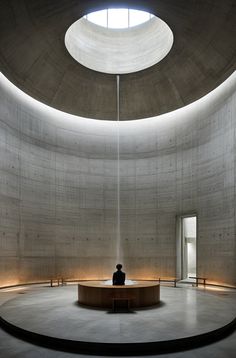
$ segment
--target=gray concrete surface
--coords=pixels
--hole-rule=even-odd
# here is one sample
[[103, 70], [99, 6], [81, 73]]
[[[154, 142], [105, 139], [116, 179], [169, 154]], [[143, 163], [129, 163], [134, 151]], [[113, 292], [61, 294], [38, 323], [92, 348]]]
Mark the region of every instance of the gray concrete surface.
[[[1, 76], [0, 169], [0, 200], [1, 230], [0, 234], [1, 258], [0, 265], [1, 285], [47, 280], [60, 274], [66, 278], [89, 279], [110, 278], [117, 260], [116, 244], [117, 222], [117, 124], [113, 122], [83, 119], [60, 112], [36, 102], [17, 89]], [[235, 74], [222, 85], [203, 99], [185, 108], [156, 118], [140, 121], [120, 122], [120, 190], [121, 246], [123, 264], [129, 278], [152, 279], [161, 276], [176, 276], [176, 215], [196, 213], [198, 217], [197, 267], [199, 275], [207, 277], [209, 281], [235, 284], [235, 100], [236, 78]]]
[[162, 60], [170, 51], [172, 47], [174, 38], [171, 30], [165, 22], [155, 16], [150, 20], [141, 25], [125, 29], [111, 29], [98, 26], [83, 18], [72, 24], [67, 31], [65, 37], [65, 45], [71, 56], [79, 63], [93, 70], [105, 73], [114, 74], [122, 74], [131, 73], [143, 70], [156, 64]]
[[136, 309], [131, 313], [124, 313], [112, 314], [110, 310], [92, 308], [78, 305], [78, 285], [70, 285], [65, 287], [31, 287], [27, 289], [20, 290], [18, 297], [7, 302], [0, 307], [0, 314], [3, 319], [20, 328], [47, 336], [78, 341], [108, 343], [138, 343], [171, 340], [193, 336], [213, 331], [226, 325], [232, 321], [236, 314], [236, 291], [222, 288], [193, 288], [187, 285], [175, 287], [161, 287], [161, 301], [159, 305], [141, 309]]
[[[0, 69], [10, 80], [27, 93], [40, 101], [69, 113], [75, 114], [90, 118], [108, 119], [116, 119], [116, 87], [115, 76], [102, 74], [88, 69], [77, 63], [68, 53], [64, 44], [64, 38], [67, 30], [71, 24], [87, 13], [107, 6], [107, 0], [92, 1], [82, 0], [60, 0], [51, 2], [42, 0], [22, 0], [12, 1], [2, 0], [0, 4], [0, 21], [1, 25], [0, 48]], [[141, 72], [122, 76], [121, 81], [121, 120], [126, 120], [154, 116], [171, 111], [193, 102], [206, 94], [225, 80], [235, 69], [236, 57], [235, 53], [236, 21], [235, 0], [224, 1], [202, 0], [195, 1], [183, 0], [176, 2], [176, 0], [140, 0], [136, 2], [132, 0], [127, 0], [121, 4], [143, 9], [159, 17], [169, 25], [173, 32], [175, 41], [172, 49], [168, 56], [159, 63]], [[110, 0], [109, 5], [115, 2]]]
[[[0, 329], [0, 353], [2, 357], [9, 358], [36, 358], [40, 357], [51, 358], [57, 357], [55, 358], [71, 358], [76, 356], [85, 358], [90, 356], [86, 355], [78, 355], [48, 349], [34, 345], [28, 343], [13, 337]], [[155, 357], [172, 358], [212, 358], [210, 357], [219, 358], [234, 358], [235, 354], [236, 346], [236, 332], [230, 336], [216, 343], [203, 347], [196, 349], [178, 353], [158, 355]], [[20, 296], [22, 291], [23, 290], [19, 289], [15, 291], [0, 291], [0, 300], [1, 304], [9, 300]], [[22, 289], [25, 291], [25, 288]]]

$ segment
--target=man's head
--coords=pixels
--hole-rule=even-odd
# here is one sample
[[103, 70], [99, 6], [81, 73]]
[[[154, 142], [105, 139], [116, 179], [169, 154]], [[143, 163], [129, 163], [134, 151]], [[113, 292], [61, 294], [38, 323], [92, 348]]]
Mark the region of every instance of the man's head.
[[116, 267], [117, 270], [121, 270], [122, 268], [122, 264], [117, 264]]

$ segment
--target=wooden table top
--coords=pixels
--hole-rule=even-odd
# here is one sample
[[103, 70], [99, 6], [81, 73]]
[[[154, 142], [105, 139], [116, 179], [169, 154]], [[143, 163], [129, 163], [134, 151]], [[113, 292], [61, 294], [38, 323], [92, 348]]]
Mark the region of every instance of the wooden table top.
[[135, 288], [150, 287], [159, 286], [159, 282], [157, 281], [134, 281], [137, 282], [131, 285], [110, 285], [103, 283], [106, 281], [81, 281], [77, 283], [79, 284], [77, 285], [83, 286], [90, 287], [115, 289], [120, 288], [118, 289], [132, 288], [130, 289]]

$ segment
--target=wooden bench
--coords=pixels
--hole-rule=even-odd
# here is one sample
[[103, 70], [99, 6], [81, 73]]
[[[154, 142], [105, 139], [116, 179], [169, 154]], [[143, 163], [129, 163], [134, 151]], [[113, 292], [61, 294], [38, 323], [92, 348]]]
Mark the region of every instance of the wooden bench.
[[163, 278], [159, 277], [158, 280], [160, 285], [161, 282], [173, 282], [175, 288], [176, 286], [177, 288], [177, 279], [175, 278]]
[[[197, 277], [189, 276], [190, 279], [195, 279], [196, 281], [196, 287], [198, 287], [199, 283], [202, 283], [205, 287], [207, 278], [203, 277]], [[199, 280], [202, 281], [204, 282], [199, 282]]]
[[[124, 309], [125, 312], [129, 312], [130, 311], [131, 301], [134, 299], [131, 297], [112, 297], [112, 312], [119, 312], [117, 305], [117, 302], [126, 302], [127, 304], [127, 305]], [[120, 306], [119, 308], [121, 308]]]
[[66, 280], [65, 282], [64, 278], [60, 277], [61, 278], [54, 278], [50, 280], [50, 287], [54, 287], [55, 286], [54, 283], [58, 286], [62, 285], [61, 286], [67, 285], [66, 284]]

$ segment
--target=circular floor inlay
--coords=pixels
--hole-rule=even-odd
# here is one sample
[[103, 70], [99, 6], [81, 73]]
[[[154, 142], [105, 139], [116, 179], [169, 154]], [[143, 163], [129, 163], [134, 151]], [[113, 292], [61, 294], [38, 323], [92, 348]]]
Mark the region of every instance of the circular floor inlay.
[[24, 295], [20, 295], [16, 298], [7, 302], [1, 306], [1, 317], [11, 324], [29, 331], [57, 338], [89, 342], [112, 343], [141, 343], [174, 339], [192, 336], [211, 331], [229, 323], [235, 317], [235, 298], [231, 294], [224, 296], [211, 291], [192, 288], [161, 287], [161, 303], [153, 308], [137, 309], [130, 313], [112, 313], [108, 310], [83, 307], [77, 304], [77, 285], [70, 285], [65, 287], [37, 287], [26, 291]]
[[72, 57], [81, 64], [93, 70], [105, 73], [116, 74], [122, 74], [136, 72], [147, 68], [161, 61], [170, 51], [172, 47], [174, 38], [171, 30], [167, 24], [158, 17], [154, 16], [148, 21], [140, 25], [129, 28], [121, 29], [117, 29], [105, 28], [92, 23], [84, 18], [80, 19], [71, 25], [67, 31], [65, 37], [65, 46]]

